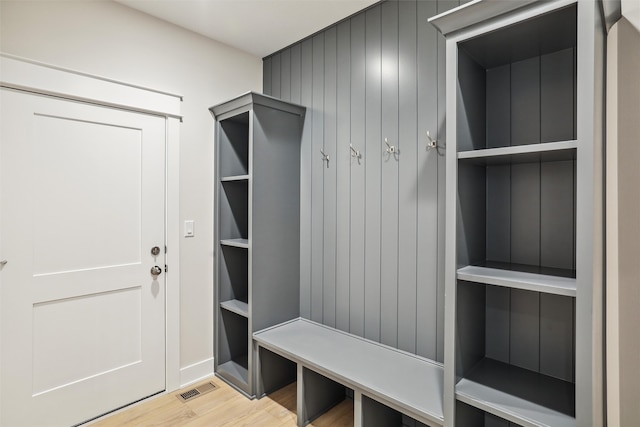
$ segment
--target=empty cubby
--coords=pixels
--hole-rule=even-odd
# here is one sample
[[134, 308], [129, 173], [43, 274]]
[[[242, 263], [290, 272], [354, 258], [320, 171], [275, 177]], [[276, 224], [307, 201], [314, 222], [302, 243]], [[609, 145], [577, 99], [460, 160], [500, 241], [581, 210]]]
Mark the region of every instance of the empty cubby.
[[518, 427], [519, 424], [514, 423], [466, 404], [460, 401], [456, 401], [456, 426], [461, 427]]
[[248, 217], [249, 195], [249, 189], [248, 180], [221, 181], [220, 188], [218, 200], [218, 227], [220, 235], [220, 239], [248, 239], [248, 227], [249, 221]]
[[363, 395], [362, 398], [362, 425], [369, 427], [426, 427], [426, 425], [417, 421], [414, 419], [367, 396]]
[[576, 139], [576, 45], [577, 9], [574, 5], [458, 43], [458, 61], [457, 142], [458, 151], [463, 151], [571, 140]]
[[468, 282], [459, 280], [457, 291], [457, 336], [458, 354], [456, 368], [459, 379], [457, 393], [470, 393], [470, 399], [482, 400], [484, 392], [478, 393], [478, 389], [492, 389], [571, 417], [575, 415], [575, 298], [559, 295]]
[[248, 332], [248, 318], [222, 308], [219, 312], [219, 319], [220, 325], [218, 329], [218, 373], [224, 372], [226, 378], [242, 389], [248, 384], [249, 345]]
[[222, 260], [219, 264], [220, 268], [218, 272], [219, 276], [219, 297], [221, 303], [234, 300], [247, 304], [248, 302], [248, 251], [243, 248], [239, 248], [231, 246], [222, 246], [220, 252]]
[[220, 121], [220, 125], [218, 129], [218, 157], [219, 176], [223, 178], [226, 177], [247, 175], [249, 171], [249, 111]]

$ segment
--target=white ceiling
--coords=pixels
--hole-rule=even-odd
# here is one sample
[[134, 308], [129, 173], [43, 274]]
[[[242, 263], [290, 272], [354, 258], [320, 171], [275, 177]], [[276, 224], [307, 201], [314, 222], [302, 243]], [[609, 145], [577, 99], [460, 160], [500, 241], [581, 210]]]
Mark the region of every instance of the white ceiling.
[[261, 57], [266, 56], [306, 37], [377, 2], [379, 0], [116, 0], [117, 2], [198, 33], [205, 36]]

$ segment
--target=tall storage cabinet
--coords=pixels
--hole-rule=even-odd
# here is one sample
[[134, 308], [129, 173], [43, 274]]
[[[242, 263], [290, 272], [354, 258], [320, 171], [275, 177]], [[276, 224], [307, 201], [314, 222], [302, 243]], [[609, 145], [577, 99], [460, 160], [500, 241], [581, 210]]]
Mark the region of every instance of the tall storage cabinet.
[[430, 20], [446, 35], [447, 75], [447, 197], [445, 360], [445, 419], [447, 425], [599, 426], [603, 424], [602, 377], [602, 206], [601, 193], [603, 24], [596, 0], [523, 1], [506, 2], [476, 1]]
[[215, 200], [215, 308], [215, 371], [217, 375], [247, 395], [255, 396], [257, 358], [253, 351], [252, 333], [299, 316], [300, 168], [300, 141], [305, 108], [256, 93], [248, 93], [237, 98], [210, 108], [215, 120], [216, 167]]

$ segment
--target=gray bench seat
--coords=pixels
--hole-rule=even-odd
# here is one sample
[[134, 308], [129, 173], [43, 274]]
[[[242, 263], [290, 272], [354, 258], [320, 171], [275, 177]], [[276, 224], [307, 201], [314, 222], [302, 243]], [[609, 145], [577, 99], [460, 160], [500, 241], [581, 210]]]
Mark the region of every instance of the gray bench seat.
[[[356, 426], [362, 425], [362, 396], [372, 399], [430, 426], [443, 426], [443, 367], [439, 363], [420, 357], [304, 319], [300, 318], [255, 333], [253, 337], [258, 345], [268, 350], [294, 362], [298, 365], [298, 409], [307, 405], [302, 395], [313, 392], [304, 388], [304, 369], [308, 369], [354, 390], [355, 414]], [[298, 413], [299, 425], [304, 425], [306, 417]]]

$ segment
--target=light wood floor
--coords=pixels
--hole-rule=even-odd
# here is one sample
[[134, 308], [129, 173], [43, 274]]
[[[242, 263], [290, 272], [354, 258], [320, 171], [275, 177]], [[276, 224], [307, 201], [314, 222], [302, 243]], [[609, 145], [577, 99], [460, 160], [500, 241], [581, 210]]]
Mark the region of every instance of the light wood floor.
[[[213, 427], [249, 426], [264, 427], [296, 427], [296, 383], [291, 384], [259, 400], [250, 400], [239, 393], [218, 378], [209, 379], [219, 388], [184, 403], [175, 396], [198, 385], [191, 386], [183, 390], [157, 397], [92, 424], [92, 427], [131, 426], [181, 426], [196, 427], [200, 426]], [[310, 426], [317, 427], [342, 427], [353, 426], [353, 403], [349, 398], [344, 401], [314, 421]]]

